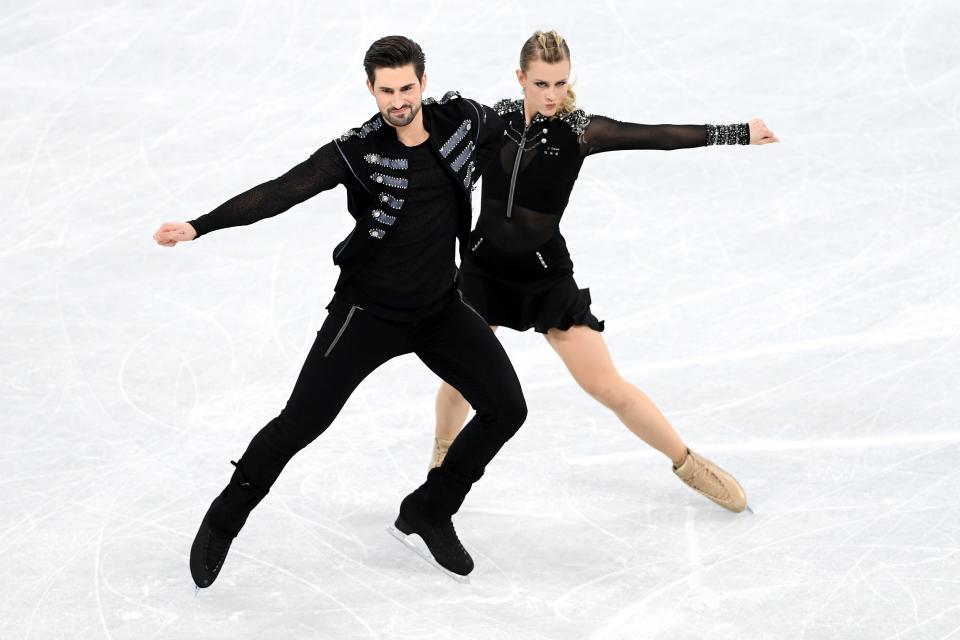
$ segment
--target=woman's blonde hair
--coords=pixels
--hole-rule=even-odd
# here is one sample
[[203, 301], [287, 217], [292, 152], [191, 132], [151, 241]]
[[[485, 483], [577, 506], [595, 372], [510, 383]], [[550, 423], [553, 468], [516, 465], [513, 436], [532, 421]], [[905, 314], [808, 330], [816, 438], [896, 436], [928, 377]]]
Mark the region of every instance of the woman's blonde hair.
[[[526, 73], [531, 62], [538, 60], [551, 64], [559, 63], [565, 59], [570, 61], [570, 53], [569, 48], [564, 38], [554, 30], [546, 31], [536, 31], [524, 44], [520, 53], [520, 68]], [[563, 117], [573, 112], [576, 108], [576, 95], [571, 84], [568, 80], [567, 87], [567, 97], [557, 110], [556, 117]]]

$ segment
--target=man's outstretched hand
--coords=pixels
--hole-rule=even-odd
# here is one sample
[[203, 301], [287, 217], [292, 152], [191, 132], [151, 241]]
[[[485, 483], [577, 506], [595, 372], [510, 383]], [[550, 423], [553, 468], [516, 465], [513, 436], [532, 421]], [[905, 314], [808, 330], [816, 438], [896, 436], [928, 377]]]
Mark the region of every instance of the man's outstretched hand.
[[194, 228], [189, 223], [181, 222], [168, 222], [162, 224], [154, 234], [154, 239], [159, 245], [169, 247], [175, 246], [179, 242], [190, 241], [196, 238], [197, 234]]

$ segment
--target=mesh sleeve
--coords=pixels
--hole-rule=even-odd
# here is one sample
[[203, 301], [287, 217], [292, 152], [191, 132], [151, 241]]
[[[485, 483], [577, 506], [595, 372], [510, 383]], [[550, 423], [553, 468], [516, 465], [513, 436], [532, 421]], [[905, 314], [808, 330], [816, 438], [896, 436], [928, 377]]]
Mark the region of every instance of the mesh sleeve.
[[275, 216], [320, 193], [347, 182], [349, 176], [348, 169], [335, 145], [332, 141], [323, 146], [306, 160], [298, 164], [281, 176], [252, 188], [228, 200], [212, 211], [189, 222], [197, 232], [197, 237], [219, 229], [252, 224], [260, 220]]
[[619, 150], [671, 150], [707, 146], [707, 125], [677, 125], [667, 124], [651, 125], [622, 122], [602, 116], [592, 116], [581, 138], [581, 155], [585, 156], [603, 152]]

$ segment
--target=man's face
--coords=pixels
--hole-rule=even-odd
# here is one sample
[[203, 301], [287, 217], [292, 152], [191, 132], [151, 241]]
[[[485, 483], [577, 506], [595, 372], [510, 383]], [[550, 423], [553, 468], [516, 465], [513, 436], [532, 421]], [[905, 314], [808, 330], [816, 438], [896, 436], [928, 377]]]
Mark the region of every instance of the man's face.
[[421, 106], [422, 94], [425, 89], [427, 80], [425, 72], [421, 81], [417, 79], [413, 63], [399, 68], [377, 68], [374, 72], [374, 82], [367, 81], [368, 88], [376, 100], [380, 112], [389, 125], [396, 127], [402, 127], [411, 123], [420, 111]]

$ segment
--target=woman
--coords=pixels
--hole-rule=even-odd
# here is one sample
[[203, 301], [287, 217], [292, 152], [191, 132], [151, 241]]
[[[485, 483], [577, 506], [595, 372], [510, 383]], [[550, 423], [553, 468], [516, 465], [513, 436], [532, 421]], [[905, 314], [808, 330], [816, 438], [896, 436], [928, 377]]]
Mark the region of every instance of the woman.
[[[536, 32], [522, 47], [517, 77], [524, 96], [523, 100], [502, 99], [494, 107], [508, 125], [500, 148], [483, 173], [481, 210], [475, 230], [471, 233], [471, 250], [462, 267], [464, 297], [494, 329], [502, 325], [523, 332], [531, 327], [543, 334], [581, 387], [610, 410], [636, 435], [671, 459], [674, 471], [686, 484], [722, 506], [738, 513], [748, 506], [744, 490], [732, 476], [708, 460], [690, 451], [671, 425], [648, 397], [618, 374], [602, 337], [603, 324], [591, 312], [589, 290], [576, 288], [572, 262], [558, 226], [585, 157], [599, 152], [633, 149], [679, 149], [721, 144], [763, 144], [779, 141], [760, 119], [736, 125], [648, 125], [624, 123], [600, 116], [590, 116], [575, 106], [575, 95], [569, 84], [570, 52], [563, 38], [554, 31]], [[462, 426], [470, 407], [459, 393], [444, 382], [438, 392], [436, 436], [431, 467], [440, 466], [448, 448]]]

